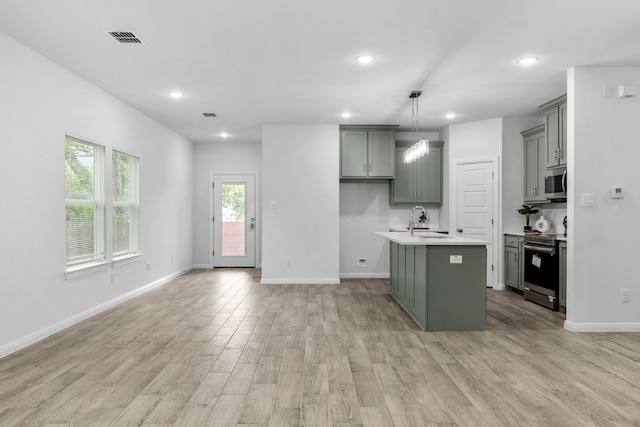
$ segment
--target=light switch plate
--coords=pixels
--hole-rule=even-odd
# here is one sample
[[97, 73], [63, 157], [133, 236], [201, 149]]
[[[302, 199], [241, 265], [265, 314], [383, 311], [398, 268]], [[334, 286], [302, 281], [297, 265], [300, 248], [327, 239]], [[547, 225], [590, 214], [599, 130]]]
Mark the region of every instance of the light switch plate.
[[581, 206], [584, 207], [590, 207], [594, 206], [594, 194], [590, 194], [585, 193], [581, 194]]
[[463, 259], [462, 255], [450, 255], [450, 264], [462, 264], [463, 260]]

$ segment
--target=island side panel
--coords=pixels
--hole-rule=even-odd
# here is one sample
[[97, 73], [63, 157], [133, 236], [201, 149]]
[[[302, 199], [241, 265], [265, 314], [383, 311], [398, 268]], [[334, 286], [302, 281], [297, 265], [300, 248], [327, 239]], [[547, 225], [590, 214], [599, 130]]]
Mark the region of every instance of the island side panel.
[[[433, 331], [456, 330], [484, 330], [486, 321], [486, 246], [428, 246], [428, 273], [427, 304], [426, 314], [427, 314], [426, 330]], [[451, 255], [462, 255], [462, 264], [451, 263]]]
[[427, 263], [428, 251], [427, 246], [414, 246], [414, 257], [415, 261], [414, 266], [414, 282], [410, 313], [415, 320], [424, 331], [426, 328], [426, 310], [427, 298], [428, 278]]
[[398, 256], [399, 244], [394, 242], [390, 242], [390, 271], [391, 293], [393, 297], [397, 298], [398, 292]]

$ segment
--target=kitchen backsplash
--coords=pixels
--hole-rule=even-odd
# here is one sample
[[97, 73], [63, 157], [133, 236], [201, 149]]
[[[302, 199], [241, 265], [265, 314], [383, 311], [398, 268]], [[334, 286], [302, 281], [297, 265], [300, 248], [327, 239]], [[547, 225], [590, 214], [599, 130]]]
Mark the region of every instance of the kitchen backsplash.
[[[561, 206], [556, 207], [538, 206], [540, 210], [539, 214], [532, 215], [531, 222], [532, 227], [539, 217], [542, 216], [550, 223], [550, 227], [549, 232], [554, 233], [563, 233], [564, 231], [563, 221], [567, 213], [566, 204], [563, 203]], [[570, 222], [568, 225], [568, 229], [570, 229]]]

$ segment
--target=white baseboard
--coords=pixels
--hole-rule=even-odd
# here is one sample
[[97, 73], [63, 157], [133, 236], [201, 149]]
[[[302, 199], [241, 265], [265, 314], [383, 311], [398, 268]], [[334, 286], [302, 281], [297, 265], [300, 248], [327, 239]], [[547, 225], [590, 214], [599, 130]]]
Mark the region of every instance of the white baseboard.
[[498, 290], [505, 290], [506, 288], [505, 284], [501, 283], [497, 283], [497, 284], [493, 286], [493, 289]]
[[280, 278], [266, 279], [262, 278], [260, 283], [264, 285], [275, 284], [340, 284], [340, 278]]
[[113, 307], [132, 298], [168, 283], [177, 277], [191, 270], [191, 267], [182, 271], [171, 274], [146, 285], [142, 286], [124, 294], [61, 321], [0, 347], [0, 358], [4, 357], [69, 327]]
[[191, 268], [196, 269], [211, 269], [212, 267], [208, 264], [196, 264]]
[[566, 320], [564, 323], [564, 328], [572, 332], [640, 332], [640, 323], [576, 323]]
[[371, 278], [388, 279], [390, 278], [390, 274], [388, 273], [341, 273], [339, 278]]

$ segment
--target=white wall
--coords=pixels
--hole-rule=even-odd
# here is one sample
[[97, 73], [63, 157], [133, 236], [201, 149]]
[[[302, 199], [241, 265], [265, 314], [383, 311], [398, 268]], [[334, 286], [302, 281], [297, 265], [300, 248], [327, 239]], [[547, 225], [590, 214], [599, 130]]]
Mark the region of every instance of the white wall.
[[494, 268], [493, 283], [488, 283], [488, 285], [499, 287], [499, 273], [502, 268], [501, 222], [502, 196], [500, 191], [502, 179], [500, 165], [502, 154], [503, 118], [494, 119], [454, 125], [449, 126], [448, 133], [444, 134], [448, 137], [449, 153], [449, 227], [453, 230], [457, 228], [457, 163], [463, 161], [493, 161], [495, 181], [494, 188], [494, 218], [493, 247], [487, 249], [492, 251]]
[[[209, 204], [211, 184], [209, 180], [209, 172], [257, 172], [259, 180], [262, 161], [262, 147], [258, 140], [254, 143], [239, 143], [232, 141], [200, 143], [194, 144], [194, 192], [195, 196], [194, 213], [193, 254], [193, 266], [203, 267], [209, 265], [210, 243], [210, 228], [211, 222]], [[261, 259], [260, 253], [260, 194], [257, 194], [257, 203], [256, 207], [257, 219], [257, 243], [256, 262], [259, 267]], [[257, 193], [260, 186], [258, 181], [256, 189]]]
[[[191, 143], [129, 106], [0, 33], [2, 64], [0, 68], [0, 115], [2, 119], [0, 133], [3, 149], [0, 183], [3, 205], [0, 216], [3, 231], [0, 244], [0, 357], [78, 320], [149, 284], [162, 283], [191, 266], [191, 251], [193, 188], [193, 147]], [[64, 139], [66, 131], [105, 145], [109, 156], [113, 147], [129, 151], [140, 156], [140, 247], [145, 256], [138, 262], [75, 279], [65, 281], [65, 224]], [[151, 262], [151, 271], [146, 270], [146, 262]], [[106, 239], [111, 240], [110, 228]]]
[[[340, 276], [346, 278], [388, 278], [390, 273], [388, 240], [374, 234], [378, 231], [389, 231], [390, 226], [400, 226], [408, 224], [409, 213], [413, 205], [401, 206], [390, 206], [389, 201], [389, 180], [361, 181], [344, 180], [340, 184]], [[440, 208], [425, 206], [431, 219], [430, 223], [432, 227], [438, 224]], [[358, 267], [358, 258], [367, 258], [367, 266], [363, 268]]]
[[[568, 190], [570, 194], [567, 204], [569, 220], [568, 247], [567, 319], [565, 325], [566, 329], [583, 331], [624, 330], [640, 331], [640, 283], [637, 265], [640, 258], [640, 247], [637, 242], [640, 213], [640, 170], [637, 163], [640, 158], [640, 145], [637, 140], [640, 133], [640, 98], [620, 99], [616, 97], [602, 97], [603, 84], [611, 85], [626, 84], [640, 85], [640, 68], [613, 68], [585, 67], [568, 70]], [[611, 199], [611, 186], [623, 186], [626, 193], [624, 199]], [[595, 207], [581, 207], [581, 194], [594, 194]], [[631, 290], [631, 302], [621, 303], [621, 289]]]
[[[339, 283], [339, 125], [264, 125], [262, 135], [263, 160], [262, 179], [263, 208], [262, 279], [262, 283]], [[291, 259], [291, 266], [286, 265], [287, 259]], [[277, 204], [277, 208], [272, 208], [272, 203]]]

